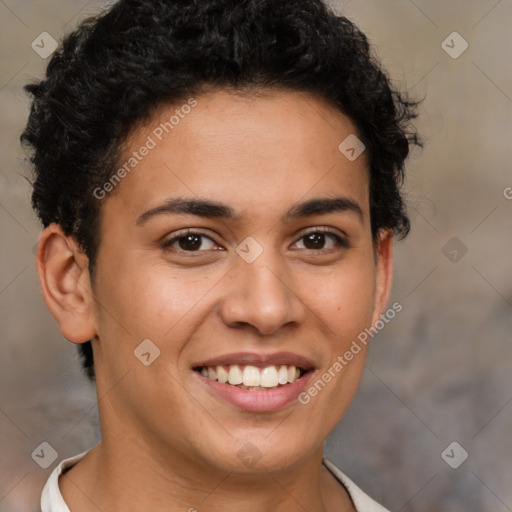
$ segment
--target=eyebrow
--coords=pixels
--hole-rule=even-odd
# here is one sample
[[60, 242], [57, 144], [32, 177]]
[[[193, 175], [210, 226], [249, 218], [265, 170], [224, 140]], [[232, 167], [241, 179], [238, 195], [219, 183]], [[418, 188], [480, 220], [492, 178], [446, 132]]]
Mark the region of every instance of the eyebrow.
[[[184, 214], [188, 214], [206, 218], [217, 218], [235, 220], [240, 219], [241, 215], [236, 213], [230, 206], [219, 202], [209, 200], [175, 197], [177, 198], [169, 198], [162, 204], [148, 210], [139, 216], [136, 222], [136, 226], [142, 226], [150, 219], [159, 215]], [[303, 202], [294, 205], [283, 215], [282, 220], [288, 221], [315, 215], [321, 215], [336, 212], [355, 212], [362, 222], [364, 219], [364, 214], [362, 209], [357, 202], [347, 197], [340, 197], [330, 198], [316, 198]]]

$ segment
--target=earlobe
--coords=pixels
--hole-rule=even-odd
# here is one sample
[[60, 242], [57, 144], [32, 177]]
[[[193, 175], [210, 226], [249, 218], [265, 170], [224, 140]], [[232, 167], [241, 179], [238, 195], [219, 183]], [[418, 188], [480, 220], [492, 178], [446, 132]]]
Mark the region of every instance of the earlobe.
[[41, 233], [36, 254], [36, 266], [44, 300], [47, 306], [57, 322], [64, 337], [74, 343], [82, 343], [92, 339], [96, 336], [92, 290], [89, 277], [88, 258], [80, 249], [74, 238], [66, 236], [59, 225], [52, 223]]
[[393, 274], [393, 232], [389, 230], [383, 230], [379, 235], [376, 250], [377, 267], [376, 276], [375, 304], [372, 322], [372, 326], [376, 323], [384, 313], [388, 303], [391, 291]]

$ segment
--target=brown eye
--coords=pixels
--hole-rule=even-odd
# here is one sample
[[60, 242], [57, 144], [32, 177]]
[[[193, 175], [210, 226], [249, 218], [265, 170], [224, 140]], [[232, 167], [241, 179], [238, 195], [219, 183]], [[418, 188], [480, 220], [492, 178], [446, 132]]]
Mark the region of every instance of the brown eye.
[[[343, 238], [335, 233], [328, 231], [320, 230], [315, 230], [302, 236], [299, 240], [303, 240], [304, 245], [304, 249], [312, 250], [316, 251], [335, 248], [337, 246], [345, 247], [345, 248], [349, 247], [348, 242]], [[325, 245], [329, 240], [334, 241], [334, 244], [329, 247], [325, 247]]]
[[[203, 233], [195, 232], [188, 232], [179, 234], [166, 241], [162, 245], [163, 248], [169, 248], [169, 247], [187, 252], [200, 252], [204, 250], [212, 249], [212, 245], [216, 245], [214, 241]], [[204, 240], [208, 240], [212, 244], [204, 243]]]
[[309, 249], [322, 249], [326, 241], [326, 235], [323, 233], [311, 233], [303, 237], [304, 245]]

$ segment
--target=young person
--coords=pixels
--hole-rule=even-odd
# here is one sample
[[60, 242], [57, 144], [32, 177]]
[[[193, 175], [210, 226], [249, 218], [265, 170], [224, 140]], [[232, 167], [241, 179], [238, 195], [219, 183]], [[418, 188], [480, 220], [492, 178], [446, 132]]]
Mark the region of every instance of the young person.
[[400, 191], [409, 147], [420, 142], [410, 123], [416, 107], [393, 88], [362, 34], [348, 19], [336, 15], [319, 0], [120, 0], [101, 15], [83, 22], [51, 57], [44, 80], [26, 87], [33, 96], [29, 120], [21, 139], [31, 149], [35, 175], [32, 203], [44, 226], [35, 258], [43, 296], [64, 337], [79, 346], [88, 376], [96, 382], [102, 441], [88, 451], [59, 462], [42, 493], [41, 512], [138, 511], [380, 511], [384, 510], [323, 456], [323, 444], [353, 400], [363, 369], [368, 344], [361, 335], [385, 316], [392, 282], [393, 238], [405, 236], [410, 228]]

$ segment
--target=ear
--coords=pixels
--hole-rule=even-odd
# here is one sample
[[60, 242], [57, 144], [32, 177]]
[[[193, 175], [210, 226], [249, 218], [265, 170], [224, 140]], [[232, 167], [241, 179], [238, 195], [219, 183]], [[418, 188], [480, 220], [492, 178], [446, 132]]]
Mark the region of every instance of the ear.
[[382, 230], [379, 235], [375, 251], [376, 265], [377, 266], [376, 277], [375, 298], [374, 309], [372, 321], [372, 326], [376, 323], [384, 313], [388, 303], [391, 291], [393, 272], [393, 232], [389, 230]]
[[56, 320], [63, 335], [66, 339], [74, 343], [82, 343], [92, 339], [96, 336], [96, 328], [94, 318], [94, 302], [89, 275], [89, 261], [74, 239], [65, 235], [60, 225], [52, 223], [40, 234], [36, 255], [36, 266], [44, 300], [48, 308]]

